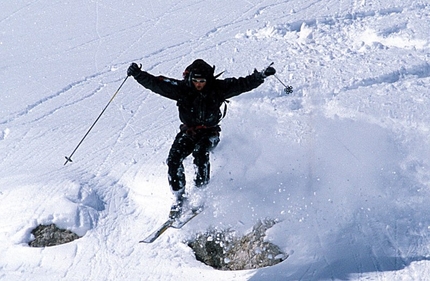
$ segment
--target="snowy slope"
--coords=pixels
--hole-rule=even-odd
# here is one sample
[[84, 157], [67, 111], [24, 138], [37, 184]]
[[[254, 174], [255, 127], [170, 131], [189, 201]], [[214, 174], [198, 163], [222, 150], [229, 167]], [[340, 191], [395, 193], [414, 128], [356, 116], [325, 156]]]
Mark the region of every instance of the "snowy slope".
[[[388, 0], [204, 1], [200, 0], [132, 1], [41, 1], [27, 0], [0, 4], [0, 232], [0, 280], [430, 280], [430, 216], [428, 210], [430, 191], [430, 111], [430, 38], [430, 3], [426, 0]], [[243, 76], [274, 62], [279, 79], [294, 86], [295, 92], [287, 97], [282, 92], [283, 86], [272, 76], [257, 90], [232, 99], [222, 126], [221, 142], [212, 156], [212, 181], [203, 192], [188, 187], [191, 196], [206, 203], [206, 210], [181, 230], [168, 230], [156, 243], [147, 245], [136, 243], [166, 218], [172, 199], [167, 182], [165, 159], [179, 125], [175, 103], [155, 95], [129, 79], [73, 158], [74, 162], [64, 166], [64, 156], [69, 155], [125, 78], [127, 68], [131, 62], [139, 62], [148, 72], [180, 78], [184, 67], [197, 58], [203, 58], [225, 72], [222, 77]], [[290, 257], [282, 263], [269, 268], [233, 272], [217, 271], [195, 260], [192, 251], [182, 242], [212, 227], [220, 229], [233, 228], [240, 234], [247, 233], [257, 221], [266, 217], [281, 221], [269, 230], [267, 239], [281, 247]], [[50, 223], [72, 230], [84, 237], [71, 243], [49, 248], [30, 248], [31, 230], [37, 225]], [[188, 158], [186, 166], [189, 183], [192, 178], [192, 162]]]

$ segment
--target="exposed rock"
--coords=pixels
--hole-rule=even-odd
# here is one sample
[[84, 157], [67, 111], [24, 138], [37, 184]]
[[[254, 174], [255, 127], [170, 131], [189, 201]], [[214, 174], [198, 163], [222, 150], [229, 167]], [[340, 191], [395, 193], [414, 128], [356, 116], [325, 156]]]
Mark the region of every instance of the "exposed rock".
[[35, 238], [35, 239], [29, 242], [29, 246], [34, 247], [46, 247], [58, 245], [70, 242], [79, 238], [81, 238], [78, 235], [68, 230], [58, 228], [54, 223], [49, 225], [40, 225], [31, 232]]
[[195, 251], [196, 259], [217, 269], [224, 270], [237, 270], [252, 269], [275, 265], [283, 261], [288, 258], [288, 254], [282, 252], [278, 246], [270, 242], [264, 241], [265, 232], [276, 223], [271, 220], [267, 220], [259, 223], [253, 228], [252, 232], [240, 238], [234, 236], [234, 232], [230, 230], [219, 231], [211, 230], [203, 234], [198, 234], [195, 240], [188, 244]]

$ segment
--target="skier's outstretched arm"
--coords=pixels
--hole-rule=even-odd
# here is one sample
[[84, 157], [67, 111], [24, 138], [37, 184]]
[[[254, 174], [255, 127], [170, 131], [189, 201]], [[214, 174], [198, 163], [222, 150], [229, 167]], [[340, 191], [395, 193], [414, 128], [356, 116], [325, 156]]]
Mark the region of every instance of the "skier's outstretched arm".
[[127, 74], [134, 77], [137, 82], [146, 88], [162, 96], [175, 100], [179, 99], [179, 92], [180, 86], [178, 80], [161, 76], [155, 76], [145, 71], [142, 71], [140, 65], [139, 67], [136, 63], [132, 63], [128, 69]]
[[241, 94], [252, 90], [256, 88], [262, 84], [267, 76], [274, 75], [277, 71], [271, 66], [270, 66], [261, 71], [254, 70], [252, 74], [245, 77], [235, 78], [228, 78], [224, 80], [219, 80], [221, 90], [224, 94], [224, 98], [227, 99]]

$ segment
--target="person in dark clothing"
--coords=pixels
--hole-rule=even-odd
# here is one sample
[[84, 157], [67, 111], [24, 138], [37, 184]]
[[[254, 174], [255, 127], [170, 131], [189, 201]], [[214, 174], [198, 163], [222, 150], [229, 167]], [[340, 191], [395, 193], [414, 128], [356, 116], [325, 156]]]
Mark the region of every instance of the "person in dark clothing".
[[136, 63], [132, 63], [128, 69], [127, 74], [134, 77], [136, 81], [146, 88], [162, 96], [176, 101], [179, 113], [179, 118], [182, 123], [169, 152], [167, 160], [169, 185], [176, 198], [176, 203], [172, 206], [171, 217], [177, 216], [181, 211], [186, 182], [184, 173], [183, 160], [191, 154], [194, 158], [195, 171], [196, 175], [194, 180], [195, 186], [200, 187], [205, 186], [210, 180], [210, 169], [209, 152], [216, 147], [220, 140], [220, 128], [219, 123], [224, 116], [221, 110], [221, 106], [227, 99], [255, 89], [263, 83], [265, 77], [275, 74], [276, 70], [270, 66], [260, 72], [256, 70], [249, 76], [237, 78], [218, 79], [214, 74], [215, 66], [212, 67], [202, 59], [197, 59], [187, 67], [183, 74], [183, 80], [179, 80], [160, 76], [156, 77], [142, 70]]

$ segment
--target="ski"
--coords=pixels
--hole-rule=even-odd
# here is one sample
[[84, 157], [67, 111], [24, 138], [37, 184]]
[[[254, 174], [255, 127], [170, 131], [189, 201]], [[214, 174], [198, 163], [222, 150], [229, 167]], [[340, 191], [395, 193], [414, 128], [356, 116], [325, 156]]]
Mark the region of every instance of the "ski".
[[199, 207], [197, 208], [189, 209], [180, 216], [177, 218], [170, 218], [159, 227], [143, 240], [139, 241], [139, 243], [151, 243], [153, 242], [159, 237], [168, 229], [171, 227], [176, 229], [180, 229], [181, 228], [199, 214], [203, 211], [203, 207]]
[[171, 227], [175, 220], [170, 218], [169, 219], [153, 232], [147, 237], [139, 242], [140, 243], [151, 243], [153, 242], [170, 227]]
[[201, 206], [199, 207], [187, 210], [187, 212], [183, 213], [180, 217], [175, 220], [171, 226], [176, 229], [180, 229], [181, 228], [199, 214], [203, 211], [203, 207]]

